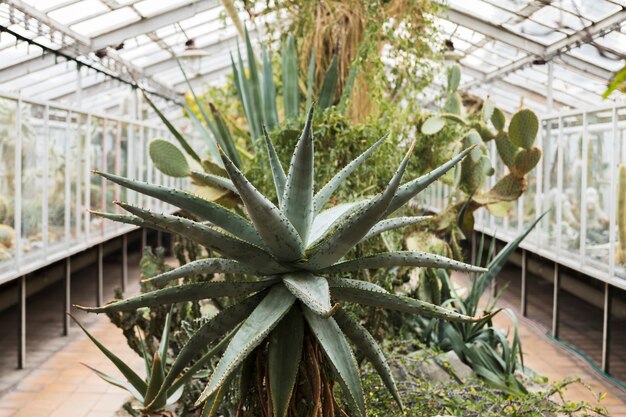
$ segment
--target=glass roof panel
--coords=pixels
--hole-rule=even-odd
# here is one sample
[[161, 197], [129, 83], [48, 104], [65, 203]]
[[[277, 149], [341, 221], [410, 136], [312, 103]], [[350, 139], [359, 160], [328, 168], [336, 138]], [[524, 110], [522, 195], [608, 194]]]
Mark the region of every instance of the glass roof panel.
[[48, 16], [61, 24], [70, 25], [74, 22], [81, 21], [88, 17], [95, 16], [109, 11], [109, 8], [99, 0], [83, 0], [68, 6], [63, 7], [48, 13]]
[[83, 35], [94, 36], [125, 25], [129, 23], [137, 21], [141, 19], [133, 9], [132, 7], [125, 7], [107, 13], [71, 26], [72, 29]]
[[135, 4], [134, 6], [139, 13], [144, 17], [150, 17], [165, 11], [174, 9], [183, 5], [188, 4], [193, 2], [189, 0], [170, 0], [166, 2], [161, 0], [144, 0]]
[[497, 25], [504, 23], [516, 15], [498, 7], [481, 0], [449, 0], [449, 6], [469, 13], [474, 14], [480, 11], [480, 18]]

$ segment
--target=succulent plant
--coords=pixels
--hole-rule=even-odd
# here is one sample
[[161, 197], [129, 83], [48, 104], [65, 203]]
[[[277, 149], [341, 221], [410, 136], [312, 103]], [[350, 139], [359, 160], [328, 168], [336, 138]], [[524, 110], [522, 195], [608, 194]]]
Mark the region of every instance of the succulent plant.
[[182, 395], [185, 385], [193, 376], [199, 370], [217, 353], [221, 346], [203, 353], [202, 357], [192, 366], [179, 375], [174, 383], [169, 382], [165, 385], [171, 371], [166, 370], [171, 323], [171, 313], [166, 316], [162, 337], [159, 346], [151, 359], [148, 354], [144, 343], [143, 350], [146, 376], [145, 381], [121, 359], [107, 348], [85, 329], [74, 317], [70, 316], [89, 338], [125, 377], [126, 381], [118, 379], [95, 369], [86, 364], [83, 364], [106, 382], [129, 392], [142, 406], [141, 412], [142, 416], [163, 415], [159, 411], [176, 403]]
[[156, 282], [172, 281], [189, 274], [221, 272], [256, 277], [231, 281], [217, 280], [174, 286], [96, 308], [81, 308], [96, 313], [132, 310], [136, 308], [223, 297], [245, 297], [241, 301], [218, 313], [194, 334], [174, 362], [162, 385], [166, 391], [189, 363], [230, 332], [234, 333], [197, 404], [206, 402], [204, 415], [212, 415], [224, 391], [246, 358], [260, 345], [267, 344], [269, 360], [269, 386], [274, 416], [283, 417], [287, 415], [301, 359], [304, 329], [314, 335], [338, 381], [354, 415], [362, 416], [366, 414], [358, 369], [348, 339], [370, 360], [395, 398], [400, 402], [393, 379], [381, 350], [368, 332], [343, 310], [343, 303], [355, 303], [455, 321], [469, 322], [478, 320], [429, 303], [389, 293], [374, 283], [343, 277], [350, 272], [396, 266], [419, 266], [478, 272], [484, 269], [428, 253], [407, 251], [389, 252], [351, 259], [345, 259], [357, 243], [375, 236], [383, 231], [408, 225], [411, 219], [387, 217], [462, 160], [474, 148], [468, 148], [450, 161], [425, 176], [400, 184], [413, 147], [412, 145], [384, 191], [366, 200], [341, 204], [322, 210], [341, 183], [383, 143], [383, 137], [338, 173], [330, 182], [314, 193], [314, 167], [312, 113], [311, 109], [286, 174], [275, 154], [270, 138], [266, 135], [265, 140], [278, 197], [277, 206], [256, 189], [226, 154], [222, 153], [223, 165], [245, 207], [249, 220], [218, 205], [182, 191], [102, 173], [105, 178], [123, 186], [170, 203], [196, 215], [203, 223], [172, 215], [157, 213], [124, 203], [117, 203], [130, 214], [93, 213], [106, 218], [180, 234], [221, 254], [221, 258], [202, 259], [152, 278]]

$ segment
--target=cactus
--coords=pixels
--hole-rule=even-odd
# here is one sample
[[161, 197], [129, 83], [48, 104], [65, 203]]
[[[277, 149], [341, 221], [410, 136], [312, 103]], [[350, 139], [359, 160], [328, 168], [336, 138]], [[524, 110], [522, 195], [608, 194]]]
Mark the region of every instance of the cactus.
[[517, 112], [512, 118], [509, 125], [509, 137], [511, 141], [515, 146], [527, 149], [530, 149], [533, 145], [538, 132], [538, 120], [534, 112], [528, 109], [524, 109]]
[[9, 249], [13, 246], [15, 237], [15, 232], [13, 228], [7, 225], [0, 224], [0, 245], [7, 249]]
[[[373, 283], [341, 277], [347, 272], [402, 266], [442, 268], [481, 273], [486, 270], [440, 256], [421, 252], [386, 252], [349, 260], [343, 259], [359, 242], [389, 228], [390, 223], [384, 219], [400, 208], [428, 185], [446, 173], [475, 148], [471, 147], [431, 173], [400, 185], [415, 143], [410, 148], [385, 190], [371, 198], [353, 203], [347, 203], [322, 211], [325, 205], [351, 172], [366, 161], [372, 152], [371, 148], [341, 171], [314, 195], [313, 108], [296, 145], [288, 172], [284, 173], [269, 137], [265, 138], [266, 151], [270, 160], [276, 189], [281, 197], [277, 206], [257, 190], [226, 155], [222, 154], [223, 164], [245, 207], [248, 218], [182, 191], [148, 184], [109, 174], [101, 174], [111, 181], [178, 206], [210, 223], [198, 222], [173, 215], [162, 214], [124, 203], [117, 203], [131, 214], [93, 213], [106, 218], [180, 234], [223, 255], [219, 258], [200, 259], [152, 278], [150, 282], [165, 282], [200, 273], [225, 273], [258, 277], [223, 281], [211, 281], [177, 285], [99, 307], [84, 309], [94, 312], [132, 311], [138, 308], [223, 297], [241, 300], [212, 318], [192, 336], [172, 365], [155, 398], [171, 391], [170, 385], [185, 368], [208, 347], [229, 343], [196, 405], [206, 402], [204, 415], [212, 416], [224, 391], [257, 347], [268, 348], [268, 386], [275, 417], [288, 416], [290, 400], [300, 388], [297, 380], [303, 348], [308, 339], [303, 337], [305, 327], [326, 356], [319, 368], [332, 367], [353, 416], [365, 417], [366, 413], [358, 368], [347, 340], [351, 340], [372, 364], [395, 399], [401, 401], [387, 363], [373, 337], [343, 309], [343, 303], [355, 303], [461, 322], [486, 320], [467, 316], [427, 303], [389, 293]], [[393, 227], [402, 227], [407, 221], [398, 221]], [[371, 146], [375, 151], [382, 139]]]
[[184, 155], [174, 144], [162, 139], [156, 139], [149, 143], [149, 154], [156, 168], [158, 169], [166, 175], [174, 177], [185, 177], [190, 175], [190, 167]]
[[618, 249], [616, 262], [619, 264], [626, 264], [626, 165], [622, 164], [619, 167], [618, 187], [617, 191], [618, 201], [617, 212], [618, 234]]
[[3, 224], [7, 222], [9, 215], [9, 206], [5, 200], [4, 198], [0, 197], [0, 224]]

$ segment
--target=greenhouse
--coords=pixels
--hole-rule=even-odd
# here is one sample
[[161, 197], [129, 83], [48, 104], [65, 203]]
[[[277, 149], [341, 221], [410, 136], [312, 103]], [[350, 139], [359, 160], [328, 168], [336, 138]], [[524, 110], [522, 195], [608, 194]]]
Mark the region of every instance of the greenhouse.
[[626, 416], [626, 0], [2, 0], [0, 10], [0, 416], [100, 417], [127, 416], [157, 417]]

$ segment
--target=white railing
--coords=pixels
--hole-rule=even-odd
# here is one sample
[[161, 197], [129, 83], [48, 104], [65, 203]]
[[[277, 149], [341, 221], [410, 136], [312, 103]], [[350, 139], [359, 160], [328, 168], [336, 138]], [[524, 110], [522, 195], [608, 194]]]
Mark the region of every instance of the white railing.
[[95, 169], [169, 186], [186, 187], [183, 180], [164, 176], [154, 168], [147, 154], [147, 143], [154, 137], [171, 137], [161, 122], [153, 123], [86, 112], [56, 103], [38, 101], [7, 94], [0, 94], [0, 284], [16, 278], [129, 231], [134, 227], [109, 221], [90, 215], [89, 209], [115, 212], [120, 210], [111, 201], [124, 200], [160, 211], [169, 211], [173, 208], [158, 201], [121, 188], [90, 172]]
[[[483, 208], [476, 212], [476, 230], [492, 235], [507, 241], [518, 235], [527, 224], [545, 211], [550, 211], [533, 232], [520, 246], [524, 249], [620, 288], [626, 289], [626, 259], [622, 259], [617, 255], [619, 247], [624, 247], [626, 242], [620, 242], [618, 230], [618, 176], [619, 166], [626, 163], [626, 105], [587, 110], [569, 111], [542, 118], [537, 144], [543, 151], [541, 162], [528, 176], [528, 190], [517, 202], [513, 203], [505, 217], [495, 217]], [[451, 187], [440, 183], [425, 191], [418, 202], [424, 206], [436, 212], [446, 207], [453, 193]], [[490, 186], [507, 172], [502, 163], [496, 163], [496, 175], [488, 179]], [[491, 142], [492, 161], [498, 161], [495, 143]]]

